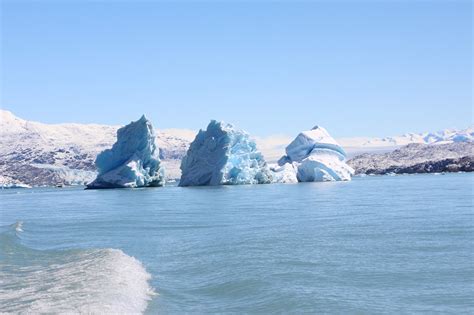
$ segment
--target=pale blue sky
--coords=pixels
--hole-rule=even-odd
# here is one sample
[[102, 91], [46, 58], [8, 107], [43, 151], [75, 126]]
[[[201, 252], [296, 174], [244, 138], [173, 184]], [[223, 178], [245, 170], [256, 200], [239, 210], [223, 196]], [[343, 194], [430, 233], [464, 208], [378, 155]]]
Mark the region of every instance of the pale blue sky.
[[112, 124], [124, 124], [146, 113], [158, 128], [204, 128], [211, 118], [231, 122], [255, 135], [285, 134], [293, 135], [316, 124], [324, 126], [335, 136], [380, 136], [400, 134], [409, 131], [429, 131], [472, 124], [472, 6], [470, 1], [374, 1], [238, 2], [90, 2], [2, 1], [2, 73], [1, 106], [26, 119], [48, 122], [90, 122]]

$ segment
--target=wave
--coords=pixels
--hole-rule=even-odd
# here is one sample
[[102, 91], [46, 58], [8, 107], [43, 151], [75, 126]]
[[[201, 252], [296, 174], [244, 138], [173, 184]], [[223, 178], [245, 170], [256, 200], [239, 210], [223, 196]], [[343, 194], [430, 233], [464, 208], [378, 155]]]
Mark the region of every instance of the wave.
[[23, 231], [21, 221], [12, 225], [0, 227], [0, 313], [140, 313], [144, 312], [149, 301], [155, 293], [149, 284], [150, 275], [138, 260], [117, 249], [56, 250], [35, 250], [21, 244], [20, 235]]

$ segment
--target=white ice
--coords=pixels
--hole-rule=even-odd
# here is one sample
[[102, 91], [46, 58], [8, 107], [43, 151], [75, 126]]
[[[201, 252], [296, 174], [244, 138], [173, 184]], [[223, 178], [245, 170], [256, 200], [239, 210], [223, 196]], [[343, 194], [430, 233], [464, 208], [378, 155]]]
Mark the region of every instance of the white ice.
[[137, 187], [160, 186], [164, 186], [164, 169], [160, 164], [159, 153], [159, 149], [156, 143], [156, 137], [151, 122], [144, 115], [137, 121], [133, 122], [117, 131], [117, 140], [111, 149], [105, 150], [98, 155], [95, 162], [99, 173], [96, 179], [91, 183], [86, 186], [89, 188], [132, 188]]
[[345, 181], [350, 180], [355, 171], [345, 163], [346, 153], [342, 148], [329, 134], [324, 128], [317, 126], [310, 130], [301, 132], [286, 148], [286, 155], [281, 158], [278, 162], [278, 166], [271, 167], [274, 174], [274, 181], [286, 183], [291, 182], [335, 181]]
[[200, 130], [195, 139], [191, 144], [181, 164], [181, 169], [182, 173], [179, 185], [184, 186], [221, 185], [255, 184], [272, 183], [271, 173], [261, 153], [257, 150], [255, 142], [251, 140], [248, 134], [243, 131], [236, 129], [232, 125], [212, 120], [209, 124], [206, 131]]

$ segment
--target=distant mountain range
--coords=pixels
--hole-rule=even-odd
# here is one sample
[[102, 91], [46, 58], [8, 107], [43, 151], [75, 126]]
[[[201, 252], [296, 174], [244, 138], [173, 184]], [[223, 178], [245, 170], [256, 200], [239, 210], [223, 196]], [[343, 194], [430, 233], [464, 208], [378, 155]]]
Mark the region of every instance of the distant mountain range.
[[[353, 157], [360, 154], [369, 152], [374, 153], [385, 153], [409, 144], [415, 143], [420, 144], [446, 144], [456, 142], [470, 142], [474, 141], [474, 125], [464, 129], [447, 129], [435, 132], [413, 133], [407, 133], [403, 135], [380, 138], [362, 137], [336, 138], [337, 142], [347, 151], [349, 157]], [[275, 160], [282, 156], [285, 148], [292, 139], [292, 137], [280, 136], [276, 137], [257, 138], [257, 143], [269, 162]]]
[[[116, 131], [121, 126], [115, 126], [92, 124], [77, 124], [73, 123], [57, 124], [46, 124], [24, 120], [5, 110], [0, 110], [0, 184], [11, 183], [25, 183], [30, 185], [79, 184], [93, 180], [95, 176], [95, 167], [94, 163], [96, 155], [103, 150], [112, 146], [116, 139]], [[177, 177], [175, 173], [179, 171], [179, 160], [185, 153], [190, 142], [194, 137], [194, 132], [188, 130], [173, 129], [169, 130], [156, 130], [157, 139], [160, 150], [161, 158], [167, 162], [170, 177]]]
[[[5, 110], [0, 110], [0, 185], [5, 184], [23, 183], [31, 185], [82, 184], [93, 179], [95, 175], [94, 161], [97, 154], [103, 150], [112, 146], [116, 138], [116, 131], [120, 126], [69, 123], [61, 124], [46, 124], [24, 120]], [[411, 143], [431, 144], [461, 142], [474, 140], [474, 127], [461, 130], [448, 129], [438, 132], [417, 134], [411, 133], [400, 136], [383, 138], [349, 138], [337, 139], [340, 144], [350, 152], [354, 151], [361, 152], [374, 151], [381, 148], [387, 150]], [[192, 130], [176, 129], [158, 130], [156, 133], [161, 155], [169, 178], [178, 178], [180, 174], [179, 166], [180, 160], [185, 154], [189, 144], [194, 138], [196, 132]], [[284, 154], [284, 149], [293, 137], [280, 136], [263, 138], [256, 137], [257, 145], [268, 161], [272, 162]]]
[[393, 151], [381, 154], [365, 153], [357, 156], [349, 160], [348, 164], [353, 167], [357, 174], [398, 174], [456, 172], [460, 171], [469, 172], [474, 171], [474, 143], [471, 141], [457, 141], [447, 142], [443, 140], [430, 145], [419, 143], [411, 143]]
[[459, 130], [457, 129], [447, 129], [435, 132], [413, 133], [407, 133], [403, 135], [383, 138], [366, 138], [362, 137], [358, 138], [347, 138], [337, 139], [342, 146], [351, 147], [374, 147], [397, 146], [403, 146], [411, 143], [430, 144], [436, 144], [458, 142], [474, 141], [474, 126], [467, 127], [469, 128]]

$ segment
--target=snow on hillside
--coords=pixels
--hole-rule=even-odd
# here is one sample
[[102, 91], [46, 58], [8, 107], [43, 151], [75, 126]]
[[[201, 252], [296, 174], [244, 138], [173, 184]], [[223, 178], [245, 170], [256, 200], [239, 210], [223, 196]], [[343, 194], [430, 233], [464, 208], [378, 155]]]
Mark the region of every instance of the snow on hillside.
[[[116, 139], [116, 131], [121, 126], [113, 126], [93, 124], [77, 124], [73, 123], [59, 124], [46, 124], [24, 120], [5, 110], [0, 110], [0, 185], [10, 183], [26, 183], [32, 185], [47, 185], [82, 184], [95, 178], [95, 169], [94, 162], [96, 155], [105, 149], [110, 148]], [[179, 176], [179, 170], [174, 159], [180, 159], [186, 152], [193, 131], [183, 130], [158, 130], [156, 134], [161, 156], [164, 160], [165, 165], [170, 161], [168, 176], [173, 178]]]
[[[116, 131], [121, 126], [111, 126], [107, 125], [66, 123], [62, 124], [47, 124], [29, 121], [17, 117], [12, 113], [5, 110], [0, 110], [0, 185], [25, 183], [31, 185], [82, 184], [94, 179], [96, 174], [94, 162], [96, 155], [105, 149], [110, 148], [116, 139]], [[410, 143], [437, 144], [470, 141], [474, 141], [474, 126], [463, 130], [448, 129], [433, 133], [410, 133], [400, 136], [381, 138], [347, 138], [335, 139], [347, 151], [349, 158], [364, 152], [375, 152], [384, 153]], [[180, 177], [180, 160], [185, 154], [190, 142], [194, 139], [196, 132], [192, 130], [176, 129], [158, 130], [156, 132], [161, 158], [166, 170], [166, 177], [176, 179]], [[257, 145], [268, 162], [274, 162], [285, 153], [284, 150], [293, 138], [285, 135], [255, 138]]]
[[448, 143], [428, 144], [418, 143], [412, 143], [390, 152], [382, 154], [365, 153], [355, 157], [347, 163], [356, 170], [356, 174], [383, 174], [405, 169], [424, 163], [428, 163], [432, 164], [443, 160], [452, 159], [452, 163], [457, 164], [456, 160], [467, 157], [474, 158], [474, 142], [470, 141], [460, 142], [454, 142]]
[[[448, 129], [436, 132], [412, 133], [407, 133], [403, 135], [382, 138], [360, 137], [336, 138], [336, 140], [345, 150], [350, 158], [363, 153], [386, 153], [411, 143], [426, 144], [438, 144], [458, 142], [474, 141], [474, 125], [464, 129]], [[292, 139], [291, 137], [280, 135], [256, 139], [258, 146], [268, 162], [275, 162], [278, 158], [284, 154], [284, 149]]]
[[[67, 148], [75, 148], [79, 150], [96, 154], [109, 147], [116, 141], [116, 130], [122, 126], [116, 126], [92, 124], [78, 124], [74, 123], [54, 124], [46, 124], [24, 120], [15, 116], [11, 112], [4, 110], [0, 110], [0, 155], [10, 151], [14, 148], [21, 147], [38, 147], [44, 149]], [[185, 152], [190, 141], [194, 138], [195, 132], [191, 130], [175, 129], [156, 130], [158, 146], [167, 153], [162, 153], [165, 159], [175, 156], [180, 158]]]
[[380, 138], [358, 137], [360, 138], [341, 138], [337, 141], [346, 147], [384, 147], [403, 146], [411, 143], [430, 144], [439, 143], [437, 144], [446, 143], [457, 142], [474, 141], [474, 126], [467, 127], [469, 128], [459, 130], [457, 129], [447, 129], [435, 132], [413, 133], [407, 133], [403, 135], [390, 137]]

